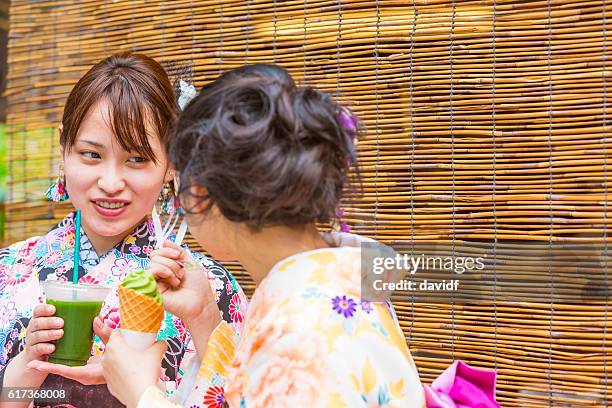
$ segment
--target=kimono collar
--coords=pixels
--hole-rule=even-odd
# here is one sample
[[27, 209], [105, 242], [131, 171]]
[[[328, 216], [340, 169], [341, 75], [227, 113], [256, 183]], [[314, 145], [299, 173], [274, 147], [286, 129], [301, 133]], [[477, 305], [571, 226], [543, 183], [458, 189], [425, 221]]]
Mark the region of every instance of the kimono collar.
[[[80, 249], [78, 275], [80, 280], [102, 262], [107, 261], [113, 263], [117, 272], [112, 276], [105, 277], [106, 281], [99, 277], [98, 282], [108, 284], [112, 283], [113, 279], [123, 277], [129, 270], [146, 267], [149, 261], [148, 256], [153, 250], [154, 241], [152, 224], [148, 219], [144, 219], [141, 223], [134, 228], [125, 238], [104, 254], [98, 255], [85, 231], [81, 228], [81, 245]], [[74, 275], [73, 259], [75, 240], [74, 213], [70, 213], [45, 235], [44, 239], [39, 242], [36, 249], [36, 267], [39, 273], [39, 280], [54, 279], [61, 279], [72, 280]]]
[[377, 241], [373, 239], [355, 234], [346, 232], [335, 232], [325, 232], [321, 234], [326, 243], [332, 247], [354, 247], [359, 248], [363, 243], [375, 244]]
[[[82, 262], [88, 263], [88, 261], [98, 262], [109, 254], [114, 253], [136, 256], [140, 258], [146, 258], [153, 248], [154, 241], [152, 220], [146, 218], [139, 224], [117, 244], [106, 252], [98, 256], [90, 240], [84, 230], [85, 229], [81, 229], [81, 246], [80, 253]], [[52, 241], [60, 241], [64, 250], [74, 246], [74, 235], [75, 229], [74, 225], [75, 213], [71, 212], [53, 228], [49, 231], [48, 236]]]

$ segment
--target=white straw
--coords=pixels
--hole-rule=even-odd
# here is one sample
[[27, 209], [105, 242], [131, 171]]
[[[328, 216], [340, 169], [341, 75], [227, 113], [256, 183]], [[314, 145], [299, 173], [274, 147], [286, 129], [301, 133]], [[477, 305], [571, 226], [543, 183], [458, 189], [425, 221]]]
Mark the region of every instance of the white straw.
[[156, 208], [157, 207], [153, 206], [152, 213], [152, 218], [154, 229], [154, 233], [156, 240], [155, 248], [159, 249], [161, 248], [163, 244], [162, 235], [162, 230], [161, 221]]
[[187, 224], [185, 220], [186, 219], [183, 219], [179, 227], [177, 234], [175, 238], [175, 243], [180, 246], [185, 235], [187, 230]]
[[[156, 238], [155, 248], [160, 249], [163, 247], [163, 243], [170, 237], [180, 217], [179, 212], [169, 217], [163, 228], [162, 225], [162, 221], [156, 207], [154, 206], [151, 214], [154, 230], [155, 240]], [[179, 246], [182, 241], [186, 232], [187, 226], [184, 220], [183, 220], [179, 228], [175, 241]]]

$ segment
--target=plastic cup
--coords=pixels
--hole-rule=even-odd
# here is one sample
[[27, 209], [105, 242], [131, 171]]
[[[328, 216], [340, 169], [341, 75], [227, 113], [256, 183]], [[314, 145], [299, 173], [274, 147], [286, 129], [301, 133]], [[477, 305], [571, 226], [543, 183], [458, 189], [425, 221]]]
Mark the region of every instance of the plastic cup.
[[70, 282], [50, 281], [43, 281], [43, 288], [46, 295], [46, 303], [56, 307], [55, 316], [61, 317], [64, 321], [64, 336], [55, 342], [55, 351], [48, 357], [49, 362], [71, 366], [84, 366], [90, 357], [93, 340], [93, 320], [97, 316], [109, 291], [107, 287], [97, 285], [75, 284]]

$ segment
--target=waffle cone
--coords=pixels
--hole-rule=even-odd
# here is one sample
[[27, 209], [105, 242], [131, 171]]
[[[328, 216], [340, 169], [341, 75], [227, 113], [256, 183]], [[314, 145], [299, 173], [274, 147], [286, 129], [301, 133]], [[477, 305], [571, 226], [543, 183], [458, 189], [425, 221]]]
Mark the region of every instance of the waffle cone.
[[163, 307], [148, 296], [140, 294], [132, 289], [124, 287], [120, 285], [118, 291], [120, 306], [121, 328], [140, 332], [153, 333], [159, 332], [164, 315], [164, 311]]

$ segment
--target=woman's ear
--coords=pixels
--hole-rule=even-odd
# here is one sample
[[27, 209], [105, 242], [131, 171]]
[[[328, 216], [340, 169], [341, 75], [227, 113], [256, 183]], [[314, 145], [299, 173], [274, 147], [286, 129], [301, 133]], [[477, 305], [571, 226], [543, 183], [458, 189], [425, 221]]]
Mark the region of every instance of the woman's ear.
[[174, 168], [170, 167], [167, 168], [164, 178], [164, 182], [172, 182], [174, 179], [175, 172]]
[[186, 203], [189, 207], [191, 212], [196, 213], [201, 213], [205, 210], [208, 205], [208, 199], [203, 199], [208, 196], [208, 191], [205, 187], [197, 186], [191, 186], [190, 189], [190, 193], [188, 199], [187, 197], [188, 202]]
[[[63, 125], [64, 124], [60, 123], [57, 128], [58, 132], [58, 136], [60, 139], [63, 131]], [[62, 160], [64, 156], [64, 147], [60, 142], [60, 153]]]

